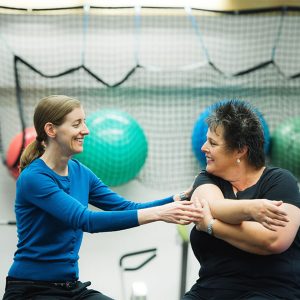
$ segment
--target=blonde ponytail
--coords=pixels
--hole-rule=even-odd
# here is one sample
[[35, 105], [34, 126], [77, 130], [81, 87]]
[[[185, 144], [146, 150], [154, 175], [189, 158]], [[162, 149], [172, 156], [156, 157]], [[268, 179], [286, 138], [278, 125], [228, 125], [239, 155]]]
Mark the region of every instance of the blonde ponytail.
[[41, 142], [36, 139], [27, 146], [24, 150], [21, 156], [20, 161], [20, 165], [19, 167], [21, 173], [26, 167], [28, 165], [35, 159], [41, 156], [44, 152], [44, 148]]

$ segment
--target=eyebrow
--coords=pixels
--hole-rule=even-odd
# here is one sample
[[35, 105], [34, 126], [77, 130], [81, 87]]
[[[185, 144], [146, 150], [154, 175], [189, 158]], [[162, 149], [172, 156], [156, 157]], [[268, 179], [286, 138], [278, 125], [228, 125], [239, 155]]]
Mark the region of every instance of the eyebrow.
[[82, 121], [82, 119], [80, 118], [78, 119], [77, 119], [73, 121], [71, 121], [72, 124], [80, 122], [79, 123], [83, 122]]

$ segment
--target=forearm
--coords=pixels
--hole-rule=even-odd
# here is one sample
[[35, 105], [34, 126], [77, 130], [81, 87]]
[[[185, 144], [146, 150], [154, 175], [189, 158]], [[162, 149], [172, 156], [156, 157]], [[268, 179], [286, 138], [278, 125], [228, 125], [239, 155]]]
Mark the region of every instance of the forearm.
[[141, 225], [157, 221], [161, 220], [160, 219], [158, 212], [156, 207], [152, 207], [152, 208], [143, 209], [139, 209], [138, 212], [138, 223]]
[[214, 200], [210, 199], [208, 201], [211, 211], [213, 217], [222, 221], [229, 224], [239, 224], [244, 221], [251, 220], [250, 208], [254, 200], [240, 200], [224, 199], [220, 199]]
[[213, 233], [215, 237], [223, 240], [227, 242], [233, 246], [247, 252], [260, 255], [267, 255], [274, 254], [274, 251], [272, 247], [276, 240], [276, 233], [273, 232], [265, 228], [260, 224], [256, 222], [249, 221], [245, 221], [240, 224], [235, 225], [226, 223], [216, 219], [213, 225]]
[[194, 192], [192, 196], [192, 201], [195, 201], [197, 197], [199, 200], [204, 199], [209, 203], [210, 210], [214, 218], [218, 219], [230, 224], [239, 224], [243, 221], [252, 219], [251, 218], [249, 209], [250, 205], [254, 203], [253, 200], [237, 200], [225, 199], [221, 191], [217, 186], [211, 184], [207, 184], [198, 187]]
[[201, 201], [205, 200], [208, 202], [212, 216], [217, 219], [230, 224], [239, 224], [244, 221], [255, 220], [259, 222], [269, 229], [274, 225], [279, 226], [284, 226], [287, 221], [286, 214], [282, 208], [283, 201], [275, 201], [264, 199], [224, 199], [222, 192], [218, 187], [210, 184], [206, 184], [196, 189], [191, 199], [196, 202], [196, 198]]
[[300, 220], [299, 216], [300, 210], [295, 206], [288, 204], [283, 204], [283, 208], [288, 216], [289, 220], [285, 226], [276, 226], [271, 230], [267, 228], [260, 223], [255, 221], [244, 221], [240, 224], [229, 224], [217, 219], [212, 222], [213, 218], [210, 212], [208, 202], [203, 200], [203, 208], [205, 215], [201, 222], [196, 223], [196, 229], [203, 231], [208, 232], [208, 228], [212, 229], [212, 233], [215, 237], [223, 240], [235, 247], [247, 252], [261, 255], [278, 254], [284, 252], [290, 247], [294, 240], [298, 231], [300, 224]]

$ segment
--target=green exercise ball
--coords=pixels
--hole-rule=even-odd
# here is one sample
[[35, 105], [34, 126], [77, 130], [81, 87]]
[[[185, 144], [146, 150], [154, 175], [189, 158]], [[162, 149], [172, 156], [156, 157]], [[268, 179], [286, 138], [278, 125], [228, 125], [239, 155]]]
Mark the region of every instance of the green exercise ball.
[[91, 133], [84, 138], [84, 148], [83, 152], [75, 156], [77, 159], [88, 167], [108, 186], [115, 186], [123, 184], [134, 178], [138, 173], [144, 164], [147, 156], [148, 148], [146, 137], [141, 127], [133, 117], [122, 111], [109, 109], [94, 112], [86, 118], [86, 123]]
[[284, 168], [290, 170], [294, 175], [300, 179], [300, 117], [297, 117], [288, 119], [278, 126], [275, 130], [272, 136], [271, 143], [271, 159], [272, 165]]

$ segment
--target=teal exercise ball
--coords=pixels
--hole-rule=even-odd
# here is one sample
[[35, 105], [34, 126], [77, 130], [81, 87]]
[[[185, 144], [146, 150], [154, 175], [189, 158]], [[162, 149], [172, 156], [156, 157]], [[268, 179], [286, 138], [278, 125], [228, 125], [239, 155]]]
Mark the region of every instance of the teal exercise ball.
[[75, 156], [77, 159], [88, 167], [108, 186], [116, 186], [126, 183], [136, 177], [146, 160], [148, 151], [148, 145], [146, 137], [143, 130], [136, 120], [126, 112], [110, 109], [106, 109], [95, 112], [87, 117], [86, 123], [91, 133], [84, 138], [84, 147], [83, 152]]
[[276, 166], [290, 170], [294, 175], [300, 179], [300, 116], [292, 118], [286, 120], [282, 123], [277, 126], [274, 131], [271, 138], [271, 162], [273, 166]]

